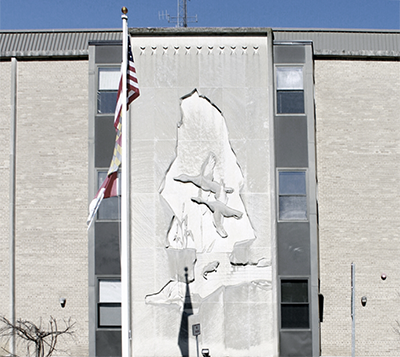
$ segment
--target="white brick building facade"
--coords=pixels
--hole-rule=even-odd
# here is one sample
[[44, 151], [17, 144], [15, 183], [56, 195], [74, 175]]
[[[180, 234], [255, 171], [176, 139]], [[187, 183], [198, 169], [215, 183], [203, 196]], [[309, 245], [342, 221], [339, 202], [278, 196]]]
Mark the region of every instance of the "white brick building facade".
[[[400, 65], [399, 32], [368, 33], [364, 32], [251, 29], [130, 29], [142, 93], [131, 114], [135, 118], [132, 147], [134, 172], [132, 182], [134, 198], [133, 270], [133, 339], [138, 338], [135, 356], [150, 357], [176, 353], [181, 314], [180, 306], [148, 303], [148, 295], [156, 295], [170, 277], [173, 264], [165, 264], [169, 253], [164, 246], [165, 228], [169, 223], [162, 210], [167, 206], [160, 194], [163, 180], [177, 151], [180, 99], [196, 88], [224, 115], [231, 150], [243, 176], [243, 200], [256, 239], [254, 247], [267, 257], [271, 279], [262, 283], [270, 289], [259, 291], [247, 270], [248, 261], [233, 265], [225, 251], [210, 256], [216, 261], [222, 281], [232, 278], [234, 289], [216, 285], [224, 293], [208, 296], [218, 317], [215, 324], [202, 323], [201, 344], [225, 356], [261, 356], [265, 350], [273, 357], [306, 356], [342, 357], [351, 355], [351, 262], [356, 264], [356, 355], [364, 357], [398, 356], [400, 349], [400, 267], [398, 263], [400, 248]], [[118, 356], [120, 326], [101, 326], [99, 281], [119, 280], [118, 237], [113, 235], [118, 229], [119, 219], [98, 219], [97, 231], [87, 231], [88, 204], [97, 188], [97, 173], [107, 169], [110, 153], [102, 147], [113, 143], [114, 133], [107, 132], [111, 117], [97, 112], [99, 69], [119, 67], [120, 31], [58, 31], [59, 40], [27, 43], [17, 42], [24, 32], [11, 33], [1, 32], [0, 74], [0, 166], [2, 199], [0, 210], [0, 315], [9, 317], [12, 303], [10, 259], [11, 223], [11, 154], [12, 88], [16, 83], [15, 270], [15, 317], [45, 323], [52, 316], [61, 322], [70, 318], [76, 323], [74, 338], [60, 340], [58, 355], [85, 356]], [[279, 218], [279, 172], [302, 173], [307, 180], [307, 219], [300, 222], [283, 222]], [[296, 88], [304, 97], [304, 113], [277, 113], [276, 71], [279, 66], [302, 71], [302, 88]], [[307, 326], [286, 329], [282, 323], [284, 282], [293, 284], [296, 280], [307, 285]], [[196, 322], [198, 310], [209, 308], [197, 302], [203, 299], [201, 290], [192, 295], [195, 314], [189, 321]], [[318, 293], [324, 296], [323, 323], [318, 321]], [[245, 342], [239, 342], [236, 319], [249, 337]], [[250, 288], [239, 289], [242, 276], [251, 278]], [[190, 332], [189, 343], [192, 352], [196, 342]], [[196, 261], [206, 263], [207, 256], [198, 254]], [[60, 306], [60, 298], [66, 298], [65, 309]], [[362, 296], [367, 298], [366, 307], [361, 306]], [[78, 39], [68, 43], [62, 36]], [[218, 266], [226, 254], [227, 264]], [[217, 332], [217, 342], [208, 329]], [[52, 33], [32, 33], [33, 37]], [[292, 163], [290, 157], [303, 158]], [[269, 331], [267, 339], [260, 331]]]

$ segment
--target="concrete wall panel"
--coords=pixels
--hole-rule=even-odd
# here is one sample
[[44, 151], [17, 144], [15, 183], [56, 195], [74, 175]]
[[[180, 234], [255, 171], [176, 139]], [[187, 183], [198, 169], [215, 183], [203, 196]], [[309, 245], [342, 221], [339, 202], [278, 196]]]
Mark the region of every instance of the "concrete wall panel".
[[[142, 326], [133, 330], [135, 355], [177, 356], [185, 353], [196, 354], [196, 342], [190, 327], [196, 323], [201, 323], [200, 347], [209, 348], [211, 355], [250, 356], [277, 355], [274, 289], [272, 275], [274, 254], [271, 249], [270, 166], [270, 129], [269, 125], [267, 44], [265, 38], [216, 37], [180, 38], [138, 38], [132, 37], [141, 95], [131, 106], [132, 134], [132, 188], [133, 210], [132, 270], [133, 292], [133, 326]], [[212, 173], [214, 181], [225, 185], [221, 195], [194, 184], [194, 175]], [[236, 210], [232, 216], [225, 216], [221, 225], [209, 214], [216, 201]], [[192, 308], [188, 309], [188, 295]], [[184, 268], [188, 268], [186, 281]], [[160, 341], [155, 347], [153, 340]], [[184, 328], [190, 329], [182, 335]]]

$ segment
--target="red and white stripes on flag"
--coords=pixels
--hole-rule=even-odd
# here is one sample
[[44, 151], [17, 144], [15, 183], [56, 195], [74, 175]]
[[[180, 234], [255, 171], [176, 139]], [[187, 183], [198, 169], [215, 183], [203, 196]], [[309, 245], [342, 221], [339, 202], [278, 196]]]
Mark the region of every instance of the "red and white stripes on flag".
[[123, 75], [126, 73], [127, 77], [127, 89], [126, 93], [127, 97], [127, 110], [129, 109], [129, 105], [140, 95], [137, 78], [129, 36], [128, 37], [128, 58], [127, 63], [128, 63], [126, 71], [121, 67], [121, 74], [119, 82], [116, 107], [115, 110], [114, 121], [114, 125], [116, 132], [116, 137], [114, 150], [112, 159], [107, 176], [91, 203], [89, 207], [89, 215], [87, 220], [88, 228], [89, 229], [100, 205], [103, 199], [116, 196], [118, 195], [118, 172], [121, 162], [121, 137], [122, 131], [120, 119], [122, 112]]
[[[129, 106], [140, 94], [139, 90], [137, 77], [130, 43], [130, 39], [128, 36], [128, 57], [127, 80], [127, 111]], [[118, 89], [118, 93], [117, 102], [114, 119], [114, 126], [117, 131], [120, 120], [122, 108], [122, 99], [120, 95], [122, 91], [122, 67], [121, 70], [121, 76]]]

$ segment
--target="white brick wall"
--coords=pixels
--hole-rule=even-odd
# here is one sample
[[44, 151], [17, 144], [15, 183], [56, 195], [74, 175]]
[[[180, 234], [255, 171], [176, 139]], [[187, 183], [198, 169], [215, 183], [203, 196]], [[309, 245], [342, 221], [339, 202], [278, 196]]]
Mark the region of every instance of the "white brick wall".
[[[353, 261], [356, 265], [356, 355], [375, 356], [399, 356], [400, 336], [394, 330], [400, 320], [400, 263], [400, 208], [399, 204], [400, 182], [400, 63], [387, 61], [315, 61], [315, 85], [319, 195], [321, 290], [325, 297], [325, 312], [322, 327], [322, 356], [351, 356], [351, 320], [350, 313], [351, 283], [350, 266]], [[368, 299], [366, 307], [361, 307], [360, 298], [365, 295]], [[387, 274], [386, 281], [381, 280], [381, 273]]]
[[[74, 339], [65, 339], [60, 341], [60, 350], [64, 350], [76, 356], [88, 355], [88, 271], [86, 217], [87, 213], [88, 131], [88, 61], [28, 61], [18, 63], [17, 183], [16, 266], [16, 316], [39, 323], [41, 318], [45, 325], [51, 315], [59, 321], [62, 328], [62, 319], [72, 318], [76, 323]], [[1, 313], [8, 315], [9, 308], [8, 295], [5, 301], [0, 301]], [[4, 167], [3, 144], [0, 153], [0, 171]], [[8, 197], [0, 205], [0, 211], [7, 211]], [[62, 309], [59, 302], [60, 296], [67, 299], [66, 307]], [[3, 235], [0, 239], [2, 249], [0, 260], [7, 260], [3, 256]], [[10, 93], [10, 85], [6, 81], [5, 93]], [[2, 232], [7, 230], [7, 226], [2, 222], [0, 227]], [[0, 121], [2, 128], [6, 121], [2, 115]], [[8, 62], [1, 64], [2, 68], [11, 66]]]

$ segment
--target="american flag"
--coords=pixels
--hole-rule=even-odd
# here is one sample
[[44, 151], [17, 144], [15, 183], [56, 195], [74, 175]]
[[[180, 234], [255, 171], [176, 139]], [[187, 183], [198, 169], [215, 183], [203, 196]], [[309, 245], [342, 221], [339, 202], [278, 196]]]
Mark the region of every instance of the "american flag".
[[[127, 111], [130, 104], [140, 95], [137, 78], [130, 41], [130, 39], [128, 36], [128, 59], [127, 64], [128, 62], [127, 73]], [[123, 69], [121, 67], [121, 75], [118, 89], [117, 102], [114, 119], [114, 126], [116, 130], [118, 130], [118, 126], [120, 122], [121, 113], [122, 109], [122, 99], [121, 95], [122, 89]]]
[[[122, 111], [123, 74], [124, 72], [121, 65], [121, 76], [119, 82], [116, 106], [114, 120], [114, 126], [116, 130], [116, 137], [113, 156], [108, 172], [107, 177], [99, 189], [96, 195], [90, 204], [89, 209], [89, 215], [87, 220], [88, 228], [90, 228], [92, 222], [103, 199], [119, 195], [118, 194], [118, 172], [121, 161], [122, 148], [121, 147], [121, 124], [120, 120]], [[129, 105], [140, 95], [137, 78], [129, 36], [128, 37], [128, 64], [126, 74], [127, 72], [127, 110], [129, 109]]]

